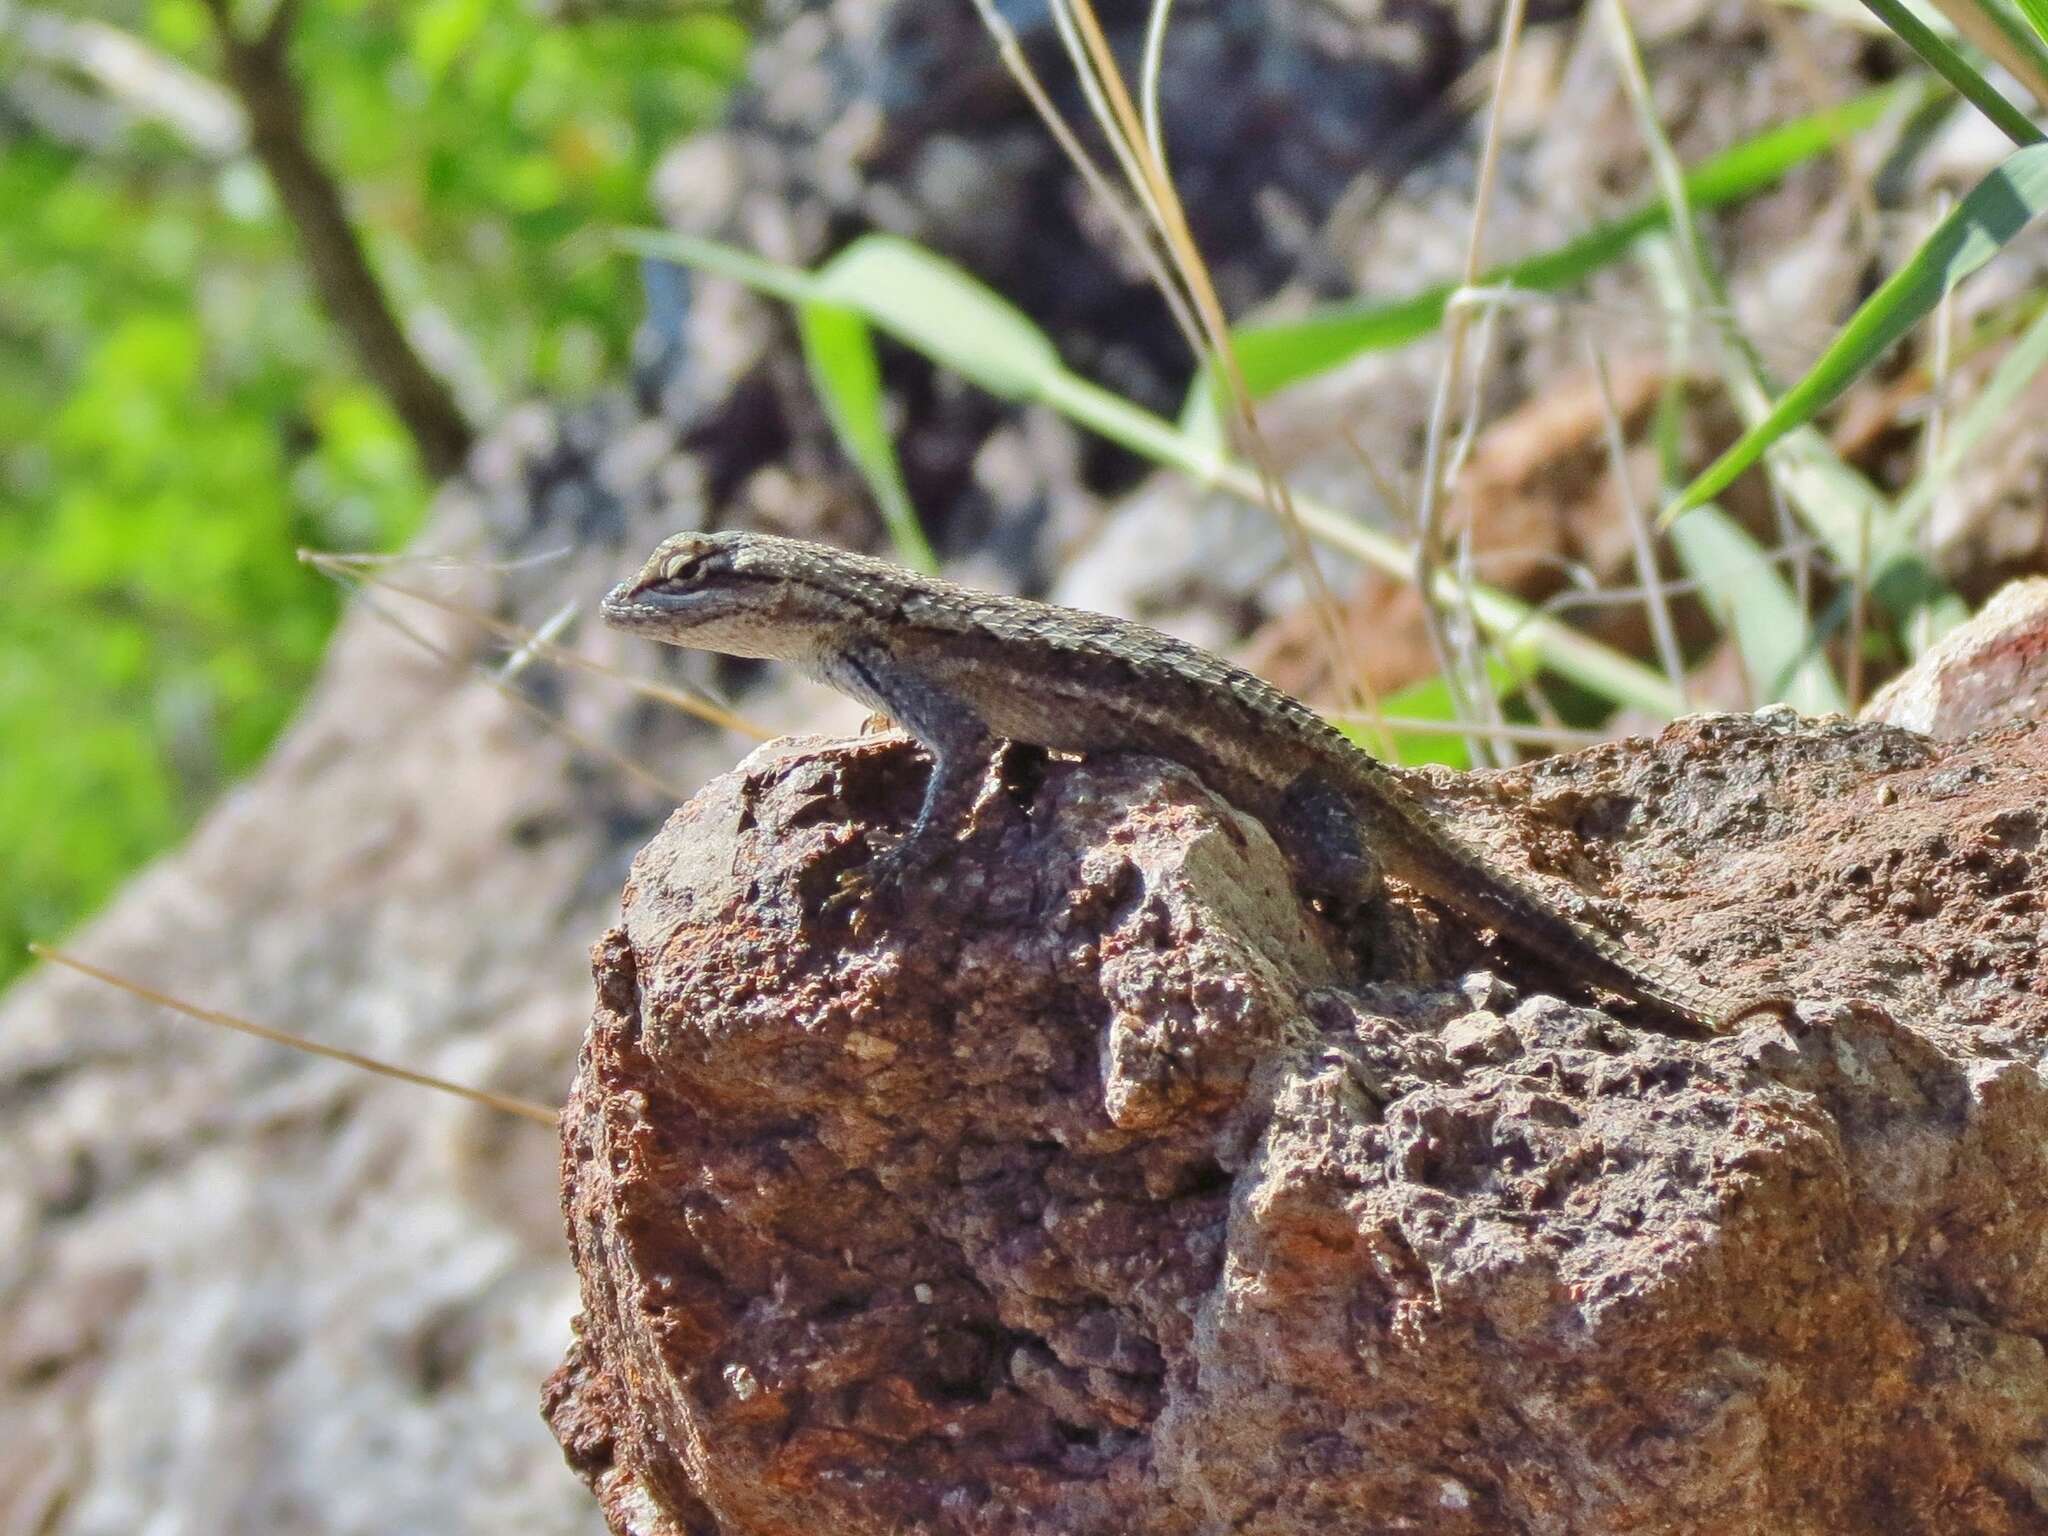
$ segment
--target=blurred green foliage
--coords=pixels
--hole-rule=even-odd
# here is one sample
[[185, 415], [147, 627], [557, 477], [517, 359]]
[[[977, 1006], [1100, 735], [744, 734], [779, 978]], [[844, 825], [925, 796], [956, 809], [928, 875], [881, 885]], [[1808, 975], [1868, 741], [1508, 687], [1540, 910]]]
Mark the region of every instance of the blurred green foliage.
[[[430, 493], [406, 434], [317, 309], [261, 171], [244, 156], [209, 154], [50, 58], [22, 56], [2, 33], [0, 116], [0, 652], [0, 981], [20, 967], [26, 938], [56, 938], [136, 866], [179, 836], [228, 781], [262, 756], [310, 680], [340, 605], [334, 588], [296, 562], [296, 548], [389, 549], [416, 527]], [[304, 9], [291, 51], [321, 155], [340, 180], [392, 300], [479, 422], [523, 392], [577, 393], [620, 371], [637, 307], [630, 269], [605, 254], [608, 229], [648, 219], [647, 180], [655, 156], [714, 112], [744, 53], [742, 29], [721, 17], [550, 21], [525, 0], [325, 1]], [[40, 13], [110, 25], [202, 76], [214, 69], [212, 21], [196, 0], [40, 7]], [[56, 91], [101, 108], [119, 132], [76, 136], [36, 105]]]

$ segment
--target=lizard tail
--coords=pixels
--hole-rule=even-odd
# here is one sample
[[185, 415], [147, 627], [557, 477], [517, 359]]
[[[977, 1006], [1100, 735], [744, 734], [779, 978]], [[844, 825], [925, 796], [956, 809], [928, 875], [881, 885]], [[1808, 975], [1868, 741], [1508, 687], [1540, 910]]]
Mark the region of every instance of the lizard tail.
[[1731, 1009], [1726, 1001], [1703, 987], [1661, 971], [1631, 954], [1616, 938], [1559, 911], [1549, 899], [1462, 849], [1451, 852], [1440, 838], [1423, 841], [1418, 831], [1416, 848], [1399, 850], [1412, 856], [1388, 861], [1389, 871], [1429, 899], [1495, 929], [1506, 940], [1541, 957], [1573, 979], [1608, 990], [1677, 1020], [1689, 1028], [1715, 1034], [1763, 1007], [1786, 1005], [1774, 996]]

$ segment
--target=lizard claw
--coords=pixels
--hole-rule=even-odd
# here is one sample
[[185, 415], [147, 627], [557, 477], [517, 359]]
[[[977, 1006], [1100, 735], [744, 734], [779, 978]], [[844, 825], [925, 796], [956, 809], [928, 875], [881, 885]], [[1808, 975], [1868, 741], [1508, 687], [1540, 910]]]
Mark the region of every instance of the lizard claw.
[[863, 864], [843, 870], [839, 875], [833, 890], [820, 905], [817, 915], [829, 918], [844, 915], [856, 935], [863, 933], [871, 921], [876, 907], [901, 889], [906, 880], [923, 861], [908, 839], [872, 857]]
[[874, 881], [866, 866], [859, 866], [841, 871], [832, 890], [818, 906], [815, 914], [823, 920], [845, 916], [856, 930], [863, 926], [861, 908], [874, 889]]

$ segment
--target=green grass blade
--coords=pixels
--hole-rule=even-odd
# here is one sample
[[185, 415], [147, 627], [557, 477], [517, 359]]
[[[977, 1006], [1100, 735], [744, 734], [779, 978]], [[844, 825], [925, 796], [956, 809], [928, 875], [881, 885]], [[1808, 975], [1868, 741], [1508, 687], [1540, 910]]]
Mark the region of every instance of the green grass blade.
[[1789, 432], [1808, 423], [1893, 344], [1925, 317], [1958, 282], [1984, 264], [2048, 205], [2048, 143], [2017, 150], [1965, 197], [1913, 256], [1864, 303], [1805, 376], [1779, 399], [1774, 408], [1693, 482], [1665, 514], [1665, 522], [1714, 497]]
[[1863, 0], [1868, 9], [1951, 85], [2019, 146], [2042, 142], [2043, 135], [2019, 108], [2012, 104], [1953, 43], [1933, 30], [1901, 0]]
[[[1260, 397], [1338, 365], [1361, 353], [1400, 347], [1435, 332], [1457, 287], [1446, 283], [1392, 303], [1334, 306], [1295, 321], [1241, 327], [1232, 335], [1252, 393]], [[1740, 200], [1772, 185], [1796, 165], [1878, 122], [1902, 97], [1904, 87], [1892, 84], [1777, 127], [1702, 162], [1685, 179], [1694, 206], [1712, 207]], [[1667, 206], [1659, 199], [1553, 249], [1492, 269], [1481, 278], [1481, 286], [1546, 291], [1566, 287], [1621, 258], [1641, 235], [1667, 223]]]
[[869, 326], [857, 311], [814, 301], [797, 306], [798, 327], [808, 371], [839, 442], [866, 479], [902, 562], [924, 572], [936, 572], [937, 562], [912, 505], [884, 419], [881, 374]]
[[[1682, 167], [1652, 108], [1650, 85], [1642, 69], [1641, 56], [1620, 0], [1611, 0], [1606, 9], [1616, 58], [1659, 188], [1671, 212], [1671, 234], [1647, 236], [1641, 245], [1673, 329], [1674, 350], [1702, 310], [1720, 341], [1716, 359], [1730, 397], [1752, 429], [1773, 409], [1765, 372], [1753, 344], [1742, 331], [1687, 198]], [[1806, 525], [1820, 536], [1841, 568], [1858, 569], [1866, 531], [1880, 526], [1892, 508], [1872, 482], [1839, 458], [1818, 431], [1801, 426], [1787, 434], [1766, 462], [1770, 477]], [[1756, 676], [1769, 680], [1769, 666], [1752, 666]]]
[[1821, 653], [1811, 644], [1808, 621], [1796, 597], [1764, 550], [1741, 526], [1715, 506], [1703, 506], [1673, 528], [1669, 535], [1683, 567], [1698, 582], [1703, 599], [1723, 630], [1733, 638], [1749, 672], [1759, 702], [1787, 702], [1807, 715], [1846, 711], [1848, 702]]
[[820, 268], [817, 276], [825, 298], [859, 309], [877, 325], [935, 361], [1004, 398], [1019, 400], [1036, 397], [1063, 366], [1050, 339], [1014, 306], [954, 264], [897, 236], [863, 235]]
[[[1484, 583], [1466, 583], [1456, 571], [1440, 570], [1435, 581], [1440, 600], [1464, 603], [1482, 630], [1506, 651], [1527, 645], [1541, 666], [1618, 705], [1668, 717], [1682, 710], [1683, 699], [1661, 672]], [[1133, 452], [1257, 506], [1265, 506], [1262, 482], [1251, 466], [1225, 455], [1214, 443], [1182, 433], [1172, 423], [1071, 372], [1063, 372], [1043, 403]], [[1413, 580], [1415, 563], [1410, 546], [1298, 490], [1292, 494], [1296, 515], [1309, 536], [1400, 580]]]
[[614, 236], [620, 247], [635, 254], [724, 276], [791, 305], [827, 299], [813, 274], [763, 259], [742, 249], [699, 237], [661, 230], [618, 230]]
[[[1363, 749], [1380, 756], [1381, 737], [1391, 737], [1392, 760], [1404, 766], [1440, 765], [1462, 770], [1474, 767], [1468, 737], [1461, 729], [1469, 723], [1459, 718], [1458, 699], [1445, 677], [1433, 675], [1399, 689], [1380, 700], [1379, 712], [1388, 720], [1430, 721], [1457, 728], [1440, 731], [1405, 729], [1388, 723], [1384, 732], [1373, 729], [1368, 721], [1334, 720], [1335, 727]], [[1503, 698], [1534, 676], [1542, 664], [1533, 647], [1517, 646], [1511, 656], [1490, 655], [1485, 662], [1486, 677], [1496, 698]]]

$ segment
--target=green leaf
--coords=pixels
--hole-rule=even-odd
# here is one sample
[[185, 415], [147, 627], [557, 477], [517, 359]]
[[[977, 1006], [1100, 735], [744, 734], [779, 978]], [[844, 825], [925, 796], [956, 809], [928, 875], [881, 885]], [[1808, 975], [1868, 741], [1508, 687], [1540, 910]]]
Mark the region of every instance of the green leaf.
[[854, 310], [895, 338], [1004, 399], [1037, 398], [1064, 369], [1050, 340], [1019, 310], [951, 262], [895, 236], [869, 235], [858, 239], [814, 273], [770, 262], [737, 248], [701, 238], [659, 231], [621, 231], [619, 244], [637, 254], [678, 262], [728, 277], [792, 305], [823, 302]]
[[[1392, 760], [1406, 766], [1437, 764], [1462, 770], [1473, 766], [1465, 738], [1455, 730], [1434, 731], [1403, 729], [1389, 723], [1383, 730], [1367, 719], [1347, 718], [1332, 721], [1333, 726], [1360, 748], [1379, 757], [1391, 737]], [[1446, 681], [1440, 676], [1423, 679], [1381, 700], [1382, 713], [1391, 718], [1437, 721], [1449, 727], [1457, 724], [1455, 700]]]
[[[1296, 321], [1244, 326], [1232, 334], [1253, 395], [1261, 397], [1367, 352], [1401, 347], [1436, 331], [1457, 286], [1445, 283], [1395, 302], [1329, 307]], [[1875, 123], [1901, 99], [1902, 87], [1895, 85], [1868, 92], [1836, 107], [1793, 120], [1706, 160], [1684, 178], [1693, 205], [1708, 208], [1736, 201], [1771, 186], [1793, 167]], [[1660, 198], [1558, 247], [1490, 270], [1480, 280], [1481, 286], [1546, 291], [1567, 287], [1621, 258], [1641, 235], [1667, 224], [1667, 207]], [[1193, 396], [1208, 393], [1198, 380]]]
[[1863, 304], [1807, 374], [1780, 398], [1773, 410], [1691, 483], [1664, 516], [1666, 522], [1714, 497], [1789, 432], [1808, 423], [1940, 302], [1957, 283], [1983, 265], [2048, 205], [2048, 143], [2016, 151], [1974, 188], [1902, 267]]
[[798, 325], [808, 370], [840, 443], [867, 480], [902, 562], [922, 571], [935, 572], [938, 565], [912, 505], [883, 416], [883, 394], [880, 370], [869, 328], [858, 312], [813, 300], [797, 306]]
[[622, 248], [636, 254], [684, 265], [728, 278], [794, 306], [809, 302], [830, 302], [822, 286], [812, 274], [761, 258], [739, 248], [699, 237], [658, 230], [621, 230], [614, 236]]
[[[1383, 731], [1370, 721], [1342, 720], [1333, 722], [1339, 730], [1365, 751], [1379, 755], [1386, 737], [1392, 736], [1392, 760], [1406, 766], [1437, 764], [1463, 770], [1474, 767], [1466, 734], [1459, 731], [1458, 700], [1446, 679], [1441, 676], [1427, 677], [1400, 689], [1380, 700], [1380, 712], [1388, 723]], [[1531, 647], [1512, 647], [1508, 655], [1488, 655], [1484, 670], [1496, 699], [1521, 686], [1539, 670], [1540, 658]], [[1434, 721], [1447, 727], [1442, 731], [1401, 727], [1399, 721]]]
[[1810, 715], [1845, 711], [1848, 703], [1811, 632], [1802, 606], [1765, 550], [1717, 506], [1705, 506], [1675, 526], [1669, 534], [1682, 566], [1700, 585], [1702, 597], [1724, 631], [1732, 636], [1748, 670], [1757, 703], [1785, 702]]
[[867, 234], [823, 265], [818, 274], [820, 296], [859, 309], [886, 332], [1000, 397], [1017, 400], [1036, 397], [1064, 368], [1050, 339], [1017, 308], [954, 264], [899, 237]]

